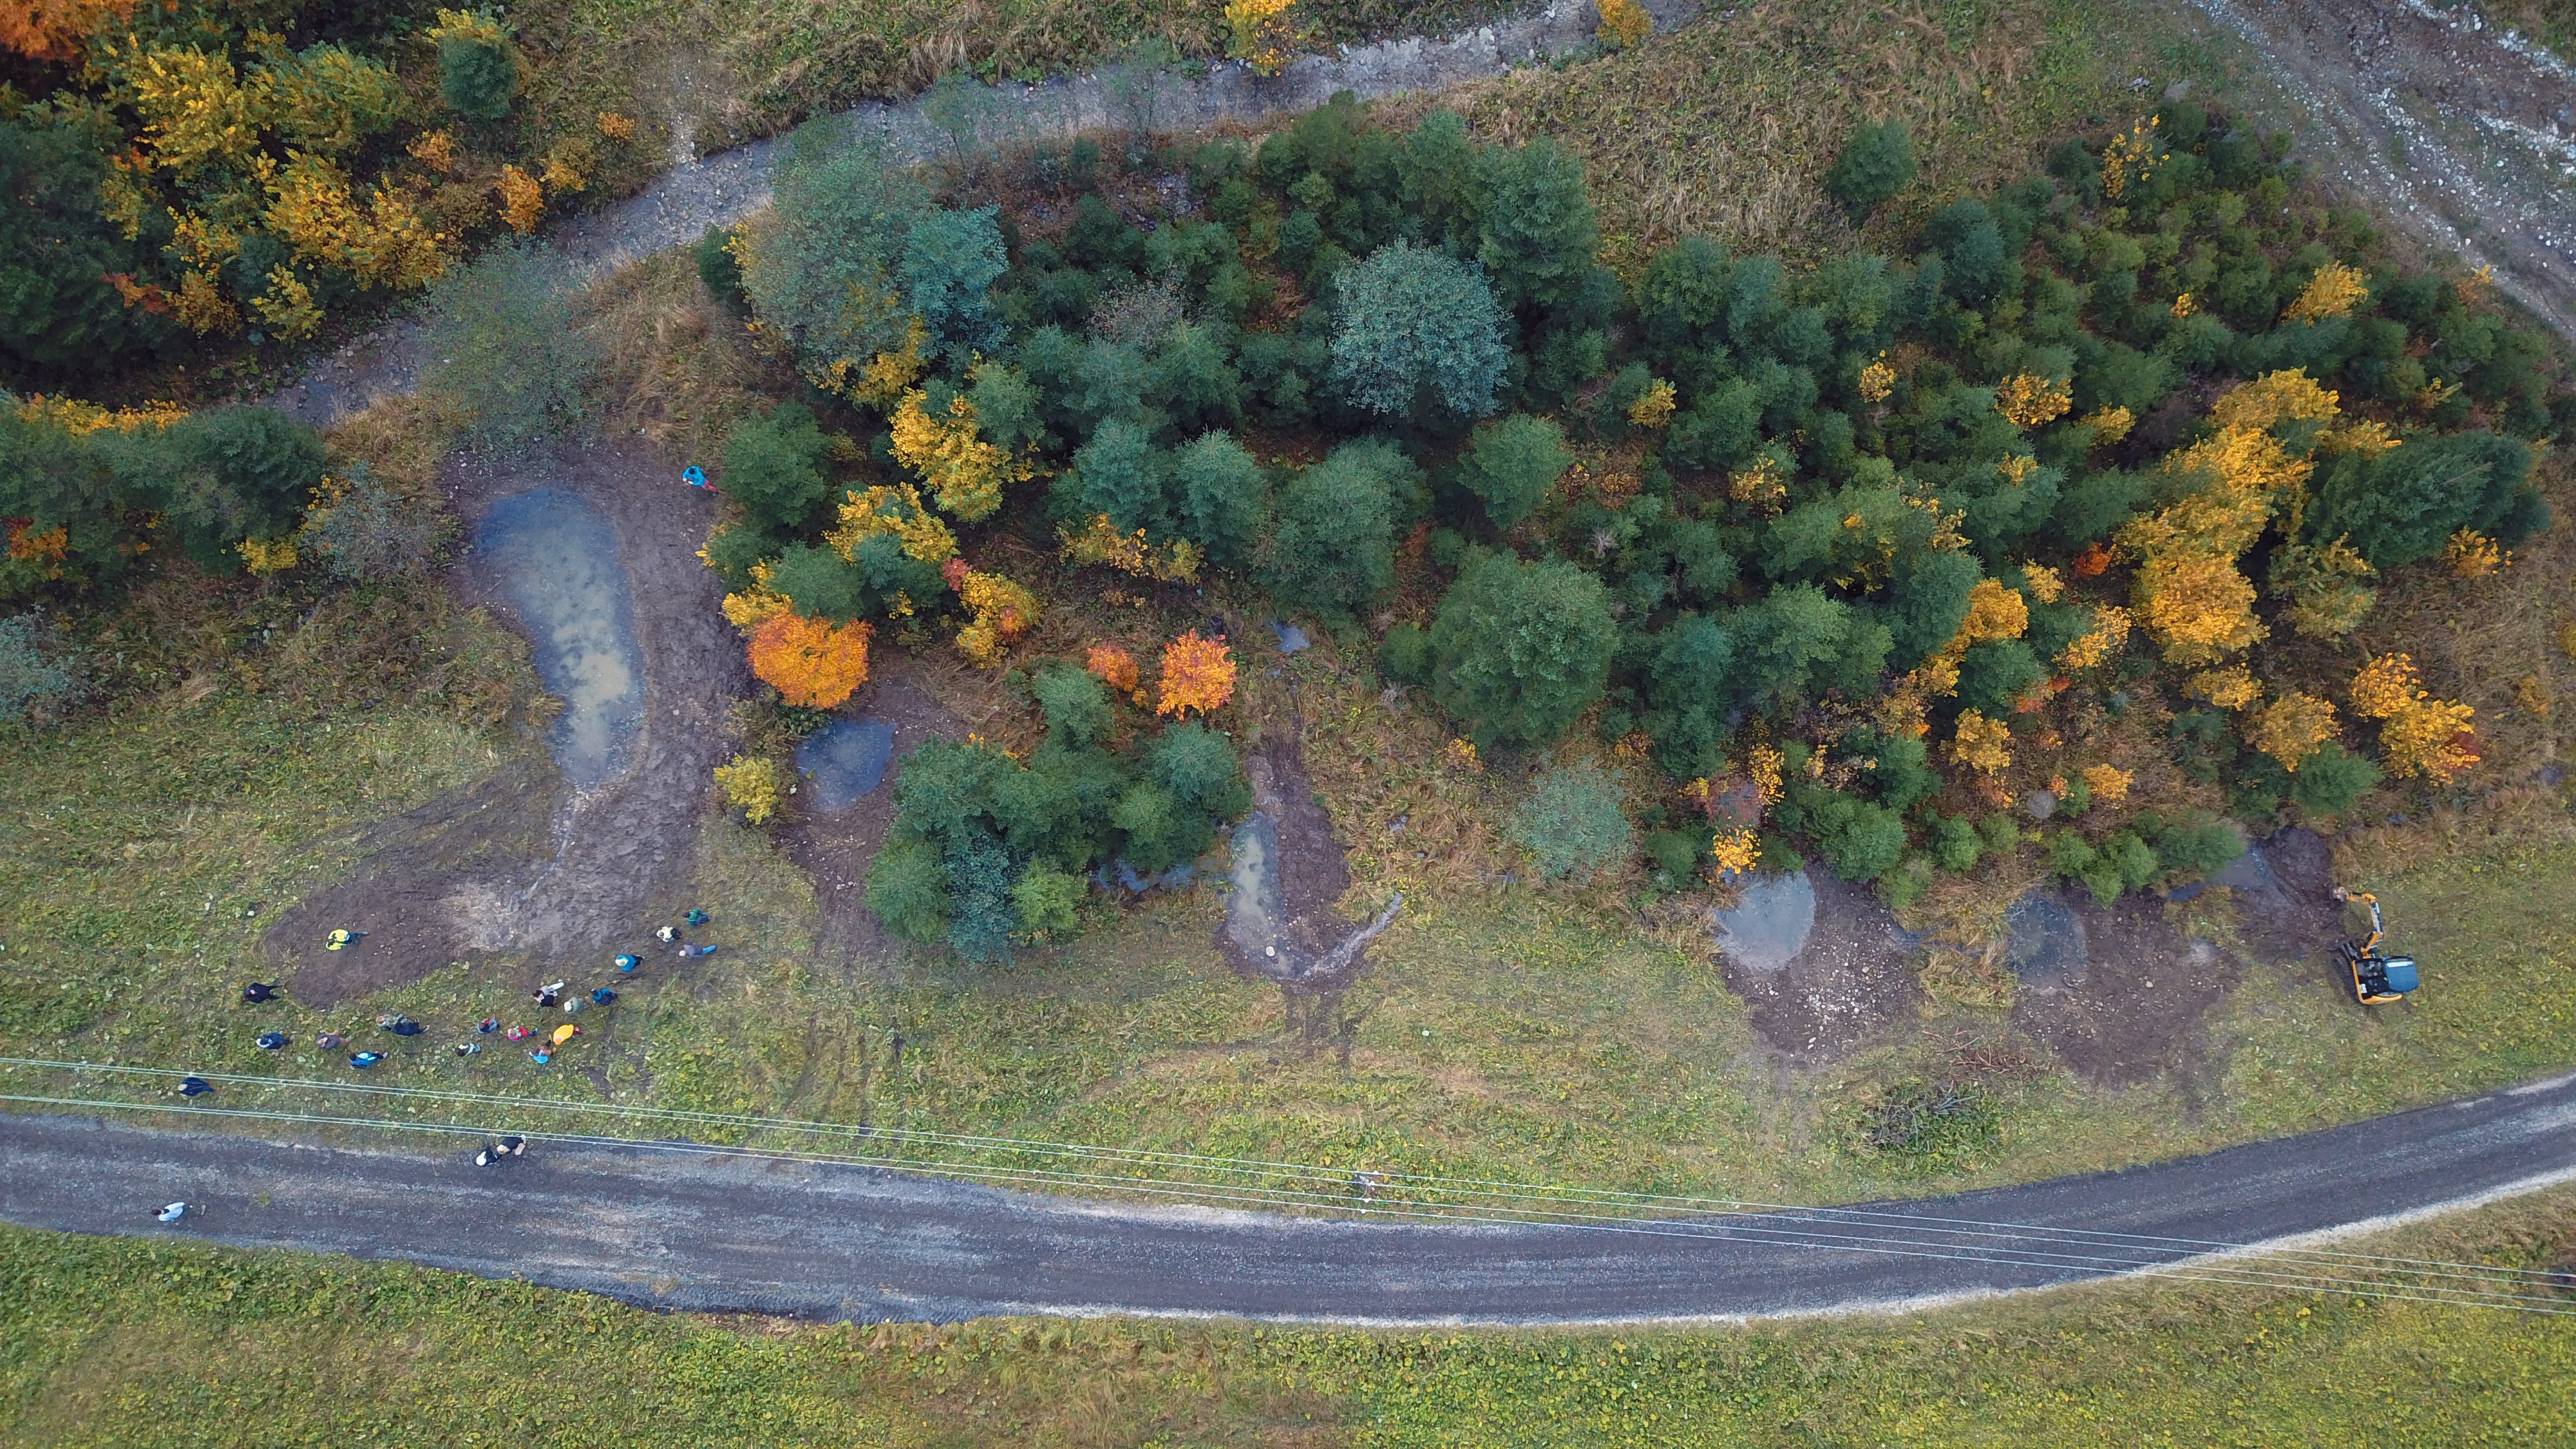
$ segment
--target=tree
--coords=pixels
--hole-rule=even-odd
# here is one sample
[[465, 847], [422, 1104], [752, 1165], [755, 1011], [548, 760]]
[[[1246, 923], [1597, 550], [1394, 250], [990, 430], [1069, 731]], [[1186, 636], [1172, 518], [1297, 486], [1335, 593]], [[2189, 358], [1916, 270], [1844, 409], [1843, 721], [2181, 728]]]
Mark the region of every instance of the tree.
[[765, 756], [735, 755], [727, 764], [714, 767], [713, 778], [727, 804], [743, 810], [745, 821], [754, 826], [767, 824], [773, 817], [783, 797], [781, 771], [776, 760]]
[[1089, 889], [1083, 877], [1056, 869], [1042, 861], [1032, 861], [1010, 888], [1009, 895], [1022, 934], [1039, 940], [1076, 931], [1080, 924], [1078, 910]]
[[437, 45], [441, 98], [449, 108], [474, 120], [498, 121], [506, 117], [521, 85], [518, 61], [505, 26], [487, 11], [463, 12], [442, 9], [427, 37]]
[[1086, 653], [1084, 670], [1122, 695], [1131, 694], [1138, 689], [1140, 677], [1138, 666], [1128, 651], [1118, 646], [1104, 643], [1091, 646]]
[[270, 408], [237, 404], [190, 416], [165, 428], [101, 433], [97, 440], [126, 503], [159, 513], [161, 525], [193, 560], [210, 571], [231, 572], [239, 565], [236, 545], [246, 539], [275, 540], [291, 531], [305, 503], [323, 480], [325, 451], [314, 429]]
[[1596, 213], [1584, 185], [1581, 162], [1544, 136], [1522, 147], [1488, 149], [1478, 158], [1477, 177], [1483, 191], [1475, 259], [1492, 278], [1494, 293], [1506, 309], [1528, 314], [1568, 308], [1589, 280], [1600, 242]]
[[1072, 469], [1060, 475], [1053, 487], [1061, 509], [1076, 517], [1107, 516], [1114, 531], [1164, 535], [1171, 530], [1165, 491], [1170, 468], [1166, 456], [1152, 445], [1148, 430], [1133, 421], [1114, 419], [1103, 422], [1088, 443], [1075, 452]]
[[2309, 513], [2308, 537], [2345, 541], [2370, 567], [2385, 570], [2433, 556], [2458, 529], [2469, 528], [2515, 543], [2547, 517], [2531, 479], [2532, 449], [2519, 439], [2491, 432], [2473, 431], [2436, 438], [2419, 438], [2387, 451], [2347, 452], [2325, 471]]
[[1396, 488], [1410, 485], [1416, 475], [1410, 462], [1389, 443], [1365, 438], [1336, 448], [1324, 461], [1299, 473], [1279, 494], [1276, 528], [1261, 550], [1260, 570], [1283, 606], [1311, 611], [1330, 620], [1346, 619], [1393, 582], [1393, 541]]
[[1498, 529], [1508, 530], [1528, 515], [1575, 462], [1556, 423], [1546, 419], [1517, 414], [1476, 427], [1458, 470], [1461, 484], [1483, 501], [1489, 518]]
[[1919, 169], [1905, 122], [1894, 120], [1861, 124], [1842, 147], [1824, 180], [1824, 190], [1845, 208], [1855, 223], [1863, 221], [1915, 179]]
[[1551, 880], [1571, 876], [1585, 880], [1601, 869], [1615, 868], [1635, 853], [1635, 832], [1622, 807], [1617, 779], [1588, 759], [1574, 766], [1552, 768], [1545, 772], [1514, 814], [1507, 832], [1512, 841], [1528, 852], [1541, 875]]
[[988, 288], [1009, 270], [998, 222], [998, 207], [988, 206], [969, 211], [927, 210], [913, 219], [905, 237], [899, 269], [900, 286], [912, 313], [922, 319], [933, 344], [954, 368], [962, 371], [977, 353], [999, 350], [1006, 333], [990, 306]]
[[1208, 714], [1230, 702], [1235, 688], [1235, 665], [1223, 639], [1208, 640], [1192, 630], [1167, 645], [1162, 655], [1156, 711], [1157, 715], [1182, 715], [1193, 709]]
[[778, 689], [786, 704], [827, 710], [843, 703], [868, 677], [867, 647], [873, 630], [864, 622], [841, 625], [801, 617], [792, 611], [781, 611], [759, 624], [750, 642], [750, 664], [756, 677]]
[[1203, 546], [1211, 560], [1224, 567], [1239, 568], [1250, 562], [1271, 511], [1267, 482], [1256, 459], [1231, 434], [1209, 432], [1173, 455], [1172, 487], [1181, 535]]
[[795, 402], [781, 403], [766, 416], [750, 416], [737, 423], [727, 438], [721, 486], [736, 501], [754, 526], [773, 533], [792, 533], [803, 529], [833, 490], [821, 467], [830, 447], [810, 410]]
[[544, 248], [513, 240], [491, 249], [471, 266], [450, 271], [430, 290], [423, 328], [426, 351], [435, 359], [428, 387], [464, 407], [473, 437], [488, 446], [507, 449], [524, 445], [585, 414], [585, 396], [598, 371], [599, 357], [587, 333], [576, 325], [565, 276]]
[[1098, 743], [1108, 734], [1113, 718], [1111, 702], [1101, 680], [1084, 670], [1058, 664], [1039, 669], [1031, 678], [1031, 689], [1047, 722], [1049, 740], [1060, 744], [1085, 746]]
[[1507, 359], [1504, 314], [1481, 268], [1406, 241], [1380, 248], [1341, 274], [1336, 283], [1335, 332], [1330, 347], [1334, 380], [1355, 405], [1378, 414], [1475, 418], [1490, 414]]
[[[888, 374], [871, 383], [868, 370], [879, 357], [917, 359], [930, 334], [906, 303], [897, 274], [912, 224], [928, 203], [910, 173], [888, 164], [878, 147], [857, 137], [844, 117], [811, 121], [793, 133], [775, 167], [773, 205], [737, 227], [734, 248], [759, 324], [794, 348], [802, 373], [820, 389], [855, 395], [894, 381]], [[908, 374], [882, 396], [890, 403], [913, 379]]]
[[166, 319], [122, 301], [107, 278], [129, 274], [139, 266], [142, 248], [124, 238], [100, 212], [99, 197], [111, 169], [97, 142], [69, 124], [41, 126], [24, 114], [0, 121], [0, 202], [13, 218], [12, 243], [0, 251], [0, 358], [14, 375], [78, 377], [112, 369], [135, 350], [173, 332]]
[[938, 847], [922, 839], [891, 841], [875, 855], [868, 870], [866, 893], [868, 907], [889, 932], [902, 939], [924, 944], [940, 940], [947, 932], [952, 910], [947, 875]]
[[1526, 564], [1510, 554], [1483, 554], [1467, 565], [1443, 601], [1430, 633], [1434, 662], [1433, 694], [1479, 744], [1544, 745], [1561, 736], [1602, 694], [1616, 634], [1606, 589], [1594, 575], [1563, 559]]

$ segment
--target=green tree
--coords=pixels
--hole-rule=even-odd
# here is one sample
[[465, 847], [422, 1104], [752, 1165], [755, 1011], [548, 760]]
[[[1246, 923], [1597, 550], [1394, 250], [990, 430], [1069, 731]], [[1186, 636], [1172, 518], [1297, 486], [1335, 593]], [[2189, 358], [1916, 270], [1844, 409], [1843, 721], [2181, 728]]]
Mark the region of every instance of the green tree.
[[1824, 190], [1845, 208], [1855, 222], [1863, 221], [1915, 179], [1919, 169], [1906, 124], [1900, 119], [1861, 124], [1841, 148], [1824, 181]]
[[1552, 311], [1572, 305], [1591, 276], [1600, 242], [1596, 213], [1585, 188], [1581, 162], [1543, 136], [1523, 147], [1489, 149], [1480, 154], [1478, 166], [1480, 231], [1474, 256], [1493, 280], [1494, 291], [1505, 308], [1526, 313]]
[[1333, 377], [1346, 396], [1361, 409], [1381, 414], [1475, 418], [1489, 414], [1506, 365], [1506, 318], [1480, 268], [1406, 241], [1380, 248], [1342, 273], [1336, 282], [1335, 331], [1330, 347]]
[[867, 876], [866, 895], [869, 909], [889, 932], [901, 939], [924, 944], [941, 939], [948, 931], [951, 908], [947, 874], [937, 847], [924, 839], [892, 840], [873, 857]]
[[1614, 869], [1635, 853], [1635, 830], [1625, 814], [1616, 778], [1587, 759], [1571, 767], [1554, 767], [1545, 772], [1513, 815], [1507, 832], [1511, 840], [1528, 852], [1543, 877], [1587, 879], [1602, 869]]
[[2345, 538], [2374, 568], [2385, 570], [2433, 556], [2460, 528], [2471, 528], [2513, 542], [2532, 531], [2548, 514], [2530, 480], [2532, 449], [2521, 440], [2493, 432], [2473, 431], [2441, 437], [2417, 437], [2388, 452], [2359, 451], [2342, 454], [2323, 474], [2308, 516], [2308, 536], [2320, 541]]
[[1558, 738], [1601, 697], [1617, 633], [1607, 591], [1596, 577], [1562, 558], [1530, 563], [1500, 553], [1480, 555], [1467, 565], [1443, 601], [1430, 632], [1434, 663], [1434, 695], [1480, 744], [1544, 745]]
[[995, 351], [1005, 342], [1005, 331], [990, 305], [989, 288], [1009, 270], [998, 222], [998, 207], [988, 206], [969, 211], [927, 210], [914, 217], [905, 236], [898, 276], [906, 303], [925, 323], [932, 343], [951, 366], [962, 371], [977, 353]]
[[1029, 863], [1008, 892], [1022, 933], [1035, 938], [1046, 938], [1073, 933], [1079, 927], [1078, 909], [1089, 889], [1083, 877], [1056, 869], [1042, 861]]
[[142, 247], [124, 238], [99, 211], [100, 190], [111, 170], [99, 143], [71, 124], [40, 125], [31, 112], [0, 121], [0, 201], [12, 219], [9, 244], [0, 252], [0, 370], [17, 379], [71, 378], [112, 370], [134, 352], [173, 333], [167, 322], [141, 309], [126, 306], [106, 278], [140, 269]]
[[1176, 452], [1173, 462], [1173, 491], [1180, 516], [1180, 532], [1206, 549], [1211, 560], [1223, 568], [1241, 568], [1251, 560], [1270, 516], [1268, 484], [1256, 459], [1228, 432], [1209, 432]]
[[1083, 669], [1067, 664], [1053, 664], [1039, 670], [1031, 679], [1031, 690], [1047, 722], [1049, 741], [1069, 746], [1095, 745], [1109, 733], [1113, 719], [1111, 702], [1101, 681]]
[[770, 585], [789, 600], [795, 612], [802, 617], [846, 623], [868, 616], [871, 601], [865, 573], [832, 549], [798, 542], [785, 548], [773, 566]]
[[1396, 490], [1413, 486], [1417, 471], [1391, 443], [1367, 438], [1336, 448], [1324, 461], [1302, 471], [1279, 491], [1276, 527], [1261, 549], [1260, 573], [1284, 607], [1310, 611], [1331, 621], [1346, 620], [1392, 585]]
[[237, 404], [193, 415], [165, 429], [101, 434], [97, 442], [116, 480], [116, 491], [128, 506], [150, 509], [191, 560], [211, 572], [236, 573], [242, 563], [234, 547], [247, 538], [274, 539], [290, 533], [323, 475], [326, 453], [314, 429], [270, 408]]
[[443, 24], [435, 31], [442, 101], [452, 110], [473, 120], [498, 121], [506, 117], [522, 85], [518, 59], [504, 26], [488, 12], [478, 11]]
[[2361, 797], [2382, 782], [2383, 772], [2367, 758], [2353, 754], [2339, 744], [2328, 743], [2302, 760], [2291, 781], [2291, 798], [2312, 816], [2327, 818], [2337, 817], [2351, 810]]
[[1736, 654], [1748, 691], [1783, 706], [1798, 703], [1809, 691], [1816, 675], [1830, 670], [1846, 643], [1852, 627], [1851, 608], [1811, 583], [1777, 588], [1763, 599], [1736, 612], [1729, 631], [1736, 641]]
[[1090, 440], [1074, 454], [1072, 469], [1060, 475], [1052, 487], [1061, 511], [1079, 520], [1104, 513], [1118, 532], [1125, 533], [1141, 529], [1158, 538], [1168, 535], [1171, 524], [1165, 495], [1170, 472], [1169, 459], [1153, 445], [1145, 427], [1121, 418], [1103, 422]]
[[843, 117], [811, 121], [792, 134], [774, 169], [774, 204], [736, 229], [744, 286], [763, 325], [793, 347], [808, 378], [836, 390], [850, 387], [874, 356], [903, 350], [911, 316], [897, 273], [911, 226], [928, 201], [908, 171], [889, 164], [876, 146], [858, 138]]
[[782, 403], [765, 416], [749, 416], [736, 424], [726, 440], [721, 487], [739, 504], [755, 527], [790, 534], [804, 527], [833, 490], [822, 468], [829, 446], [812, 412], [799, 403]]
[[1546, 419], [1517, 414], [1477, 426], [1458, 469], [1461, 484], [1483, 501], [1488, 516], [1497, 528], [1508, 530], [1528, 515], [1575, 461], [1557, 424]]

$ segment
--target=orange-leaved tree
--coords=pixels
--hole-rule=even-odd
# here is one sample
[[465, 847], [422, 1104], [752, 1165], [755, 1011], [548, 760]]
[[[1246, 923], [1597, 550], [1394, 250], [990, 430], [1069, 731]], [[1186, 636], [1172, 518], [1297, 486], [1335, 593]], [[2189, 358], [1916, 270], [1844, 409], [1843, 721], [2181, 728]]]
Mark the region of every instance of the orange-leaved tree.
[[1206, 639], [1193, 630], [1167, 645], [1162, 655], [1157, 715], [1178, 715], [1194, 709], [1205, 714], [1223, 706], [1233, 697], [1237, 670], [1223, 639]]
[[1140, 670], [1133, 656], [1122, 647], [1112, 644], [1094, 644], [1087, 650], [1084, 667], [1091, 674], [1121, 694], [1132, 694], [1139, 688]]
[[753, 631], [749, 648], [750, 663], [756, 677], [778, 689], [785, 702], [795, 706], [830, 709], [844, 702], [868, 678], [868, 646], [873, 631], [866, 621], [838, 625], [782, 611], [765, 618]]

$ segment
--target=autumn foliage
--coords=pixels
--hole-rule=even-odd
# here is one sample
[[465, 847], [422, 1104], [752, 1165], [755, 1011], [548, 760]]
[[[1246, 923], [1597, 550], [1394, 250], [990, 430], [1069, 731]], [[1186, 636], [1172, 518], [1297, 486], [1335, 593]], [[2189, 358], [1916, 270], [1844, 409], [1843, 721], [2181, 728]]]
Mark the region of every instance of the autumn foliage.
[[7, 0], [0, 4], [0, 45], [37, 60], [63, 61], [77, 58], [81, 42], [96, 30], [103, 20], [122, 17], [132, 10], [135, 0]]
[[1091, 646], [1087, 651], [1084, 666], [1087, 671], [1120, 694], [1133, 694], [1141, 681], [1139, 668], [1133, 656], [1125, 649], [1116, 645], [1103, 643]]
[[2439, 700], [2417, 686], [2417, 669], [2407, 654], [2394, 653], [2373, 658], [2354, 678], [2350, 696], [2355, 713], [2381, 721], [2381, 741], [2390, 773], [2400, 777], [2423, 777], [2438, 782], [2448, 780], [2477, 762], [2470, 722], [2475, 710], [2466, 704]]
[[786, 703], [794, 706], [829, 709], [843, 703], [868, 677], [868, 647], [873, 628], [866, 622], [838, 625], [781, 611], [762, 621], [753, 632], [749, 648], [750, 663], [756, 677], [776, 688]]
[[1191, 630], [1167, 646], [1162, 655], [1157, 714], [1180, 715], [1194, 709], [1206, 714], [1230, 702], [1235, 689], [1236, 667], [1223, 639], [1210, 640]]

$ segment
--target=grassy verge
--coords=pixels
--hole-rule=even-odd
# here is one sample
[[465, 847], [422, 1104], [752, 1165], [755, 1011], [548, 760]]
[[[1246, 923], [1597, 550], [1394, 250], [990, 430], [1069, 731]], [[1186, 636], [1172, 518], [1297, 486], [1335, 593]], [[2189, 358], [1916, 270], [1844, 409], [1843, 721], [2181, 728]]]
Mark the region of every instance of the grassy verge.
[[[2566, 1386], [2576, 1375], [2576, 1319], [2419, 1303], [2391, 1293], [2302, 1293], [2166, 1283], [2108, 1285], [1916, 1315], [1767, 1324], [1727, 1330], [1369, 1333], [1178, 1323], [987, 1320], [949, 1327], [829, 1328], [648, 1314], [585, 1297], [398, 1266], [155, 1241], [102, 1240], [0, 1228], [0, 1437], [17, 1444], [151, 1446], [557, 1442], [610, 1445], [1372, 1445], [2188, 1445], [2550, 1443], [2563, 1439]], [[2364, 1249], [2530, 1268], [2564, 1266], [2576, 1247], [2576, 1196], [2563, 1193], [2498, 1207]]]

